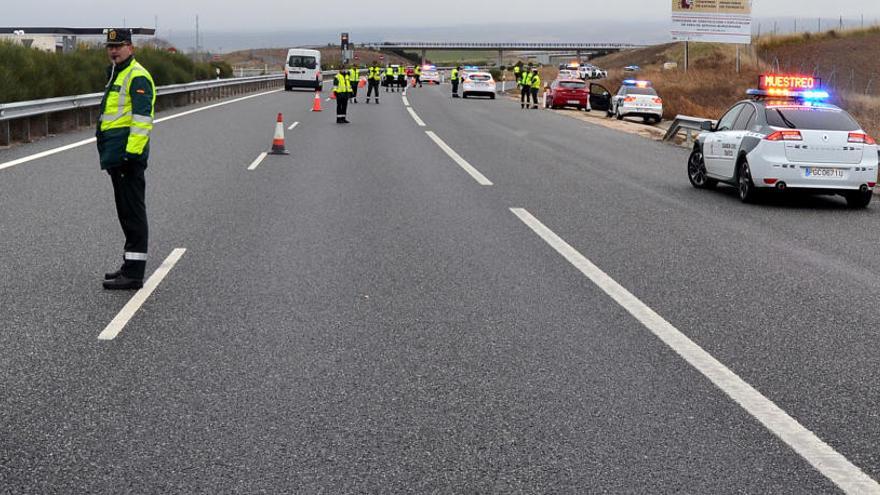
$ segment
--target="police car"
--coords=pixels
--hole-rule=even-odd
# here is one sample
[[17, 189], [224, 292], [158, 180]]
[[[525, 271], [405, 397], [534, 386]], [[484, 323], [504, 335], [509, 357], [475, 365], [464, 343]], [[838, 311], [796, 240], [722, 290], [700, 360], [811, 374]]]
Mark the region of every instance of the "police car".
[[847, 112], [824, 101], [830, 96], [822, 87], [819, 79], [805, 76], [768, 74], [760, 77], [759, 88], [747, 91], [750, 98], [734, 104], [716, 124], [707, 121], [702, 124], [703, 132], [698, 137], [688, 161], [688, 178], [695, 188], [712, 188], [720, 181], [736, 186], [742, 202], [753, 202], [762, 191], [800, 190], [814, 193], [843, 195], [850, 207], [863, 208], [870, 203], [876, 183], [878, 170], [878, 148], [875, 142]]
[[464, 75], [462, 85], [462, 97], [467, 98], [471, 96], [487, 96], [491, 99], [495, 99], [496, 93], [496, 84], [491, 74], [487, 72], [469, 72]]
[[422, 65], [422, 73], [420, 79], [423, 83], [430, 84], [440, 84], [440, 76], [435, 65]]
[[662, 119], [663, 109], [662, 100], [652, 86], [650, 81], [628, 79], [624, 80], [616, 95], [612, 97], [608, 117], [615, 116], [619, 121], [628, 116], [642, 117], [645, 122], [659, 123]]

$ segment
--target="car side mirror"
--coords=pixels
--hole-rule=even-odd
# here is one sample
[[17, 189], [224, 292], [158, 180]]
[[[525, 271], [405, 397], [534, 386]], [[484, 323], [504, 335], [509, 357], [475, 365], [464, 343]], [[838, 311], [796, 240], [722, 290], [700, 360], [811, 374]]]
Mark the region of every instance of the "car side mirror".
[[712, 128], [714, 127], [712, 122], [710, 121], [702, 121], [700, 125], [700, 128], [702, 131], [711, 132], [715, 129]]

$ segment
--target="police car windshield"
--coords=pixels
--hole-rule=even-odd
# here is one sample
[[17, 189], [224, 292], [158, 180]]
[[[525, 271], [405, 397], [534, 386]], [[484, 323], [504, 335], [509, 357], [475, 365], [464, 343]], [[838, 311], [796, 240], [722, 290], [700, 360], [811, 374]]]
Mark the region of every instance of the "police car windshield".
[[628, 86], [625, 94], [642, 95], [650, 95], [655, 96], [657, 95], [656, 91], [652, 88], [648, 87], [644, 88], [635, 86]]
[[808, 107], [766, 107], [767, 122], [770, 126], [784, 128], [793, 128], [807, 130], [852, 131], [861, 129], [859, 125], [847, 112], [834, 108]]
[[288, 66], [293, 67], [309, 69], [311, 70], [316, 68], [316, 58], [311, 56], [291, 56], [288, 62]]

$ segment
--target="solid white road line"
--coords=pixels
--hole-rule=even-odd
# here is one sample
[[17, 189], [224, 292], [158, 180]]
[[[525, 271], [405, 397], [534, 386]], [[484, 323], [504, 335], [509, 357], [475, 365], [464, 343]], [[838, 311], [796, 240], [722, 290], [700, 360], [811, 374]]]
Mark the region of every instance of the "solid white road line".
[[701, 373], [813, 466], [822, 474], [847, 493], [880, 493], [880, 485], [857, 467], [733, 372], [620, 285], [524, 209], [511, 207], [512, 212], [548, 244], [661, 340]]
[[402, 100], [405, 106], [409, 107], [410, 105], [410, 104], [406, 96], [402, 96]]
[[293, 130], [299, 123], [300, 122], [294, 122], [290, 127], [289, 125], [288, 130]]
[[493, 185], [491, 181], [490, 181], [459, 155], [432, 131], [426, 131], [426, 134], [451, 158], [463, 169], [475, 179], [480, 185], [487, 186]]
[[49, 156], [89, 144], [97, 141], [95, 137], [80, 141], [67, 145], [38, 153], [0, 164], [0, 170], [12, 167], [17, 165]]
[[165, 277], [181, 258], [186, 251], [184, 248], [176, 248], [171, 253], [159, 267], [149, 278], [141, 289], [137, 291], [134, 295], [118, 314], [99, 335], [97, 339], [104, 340], [114, 340], [123, 329]]
[[415, 121], [420, 127], [425, 127], [426, 124], [422, 121], [411, 107], [406, 107], [407, 110], [412, 117]]
[[262, 152], [249, 166], [247, 170], [255, 170], [266, 157], [267, 157], [268, 153], [266, 152]]
[[[96, 142], [95, 137], [38, 153], [0, 164], [0, 170], [4, 169], [59, 153]], [[183, 112], [166, 117], [154, 120], [156, 124], [165, 121], [218, 107], [269, 94], [279, 92], [282, 90], [273, 90], [243, 97]]]

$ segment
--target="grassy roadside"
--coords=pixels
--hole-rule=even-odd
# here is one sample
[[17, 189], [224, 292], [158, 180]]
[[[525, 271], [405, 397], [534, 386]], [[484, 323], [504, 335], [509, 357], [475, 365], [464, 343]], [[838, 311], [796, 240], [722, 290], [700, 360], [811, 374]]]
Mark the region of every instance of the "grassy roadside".
[[[64, 54], [44, 52], [5, 42], [0, 42], [0, 103], [100, 92], [106, 83], [106, 68], [109, 63], [104, 49], [99, 47], [82, 47], [71, 53]], [[139, 62], [150, 71], [157, 85], [174, 84], [216, 78], [215, 68], [221, 68], [221, 77], [231, 77], [231, 66], [223, 63], [195, 63], [185, 55], [152, 48], [136, 48], [135, 55]]]

